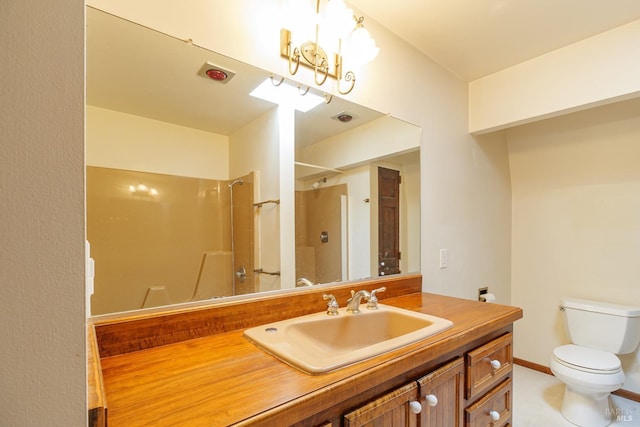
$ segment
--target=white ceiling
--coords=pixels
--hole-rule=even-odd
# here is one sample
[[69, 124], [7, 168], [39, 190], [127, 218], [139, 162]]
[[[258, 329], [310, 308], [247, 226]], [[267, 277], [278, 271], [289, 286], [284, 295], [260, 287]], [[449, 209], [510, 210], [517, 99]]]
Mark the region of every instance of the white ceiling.
[[471, 81], [627, 23], [640, 19], [640, 0], [393, 0], [346, 0], [349, 4], [402, 38], [465, 81]]

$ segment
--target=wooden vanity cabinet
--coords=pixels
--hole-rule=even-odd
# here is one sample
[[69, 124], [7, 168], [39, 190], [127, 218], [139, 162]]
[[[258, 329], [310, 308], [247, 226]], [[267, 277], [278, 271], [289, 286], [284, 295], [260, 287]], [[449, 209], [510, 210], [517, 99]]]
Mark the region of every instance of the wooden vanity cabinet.
[[[357, 409], [344, 415], [343, 422], [344, 427], [409, 426], [438, 427], [498, 427], [509, 426], [511, 422], [512, 388], [512, 333], [507, 333], [464, 354], [436, 370]], [[419, 403], [419, 411], [411, 406]]]

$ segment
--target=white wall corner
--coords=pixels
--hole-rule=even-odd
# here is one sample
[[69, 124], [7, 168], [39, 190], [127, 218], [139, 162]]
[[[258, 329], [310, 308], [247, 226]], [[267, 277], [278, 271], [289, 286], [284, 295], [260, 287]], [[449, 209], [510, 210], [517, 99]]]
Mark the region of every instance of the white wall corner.
[[469, 83], [469, 133], [482, 134], [522, 124], [640, 96], [640, 45], [640, 20], [632, 22], [479, 79]]

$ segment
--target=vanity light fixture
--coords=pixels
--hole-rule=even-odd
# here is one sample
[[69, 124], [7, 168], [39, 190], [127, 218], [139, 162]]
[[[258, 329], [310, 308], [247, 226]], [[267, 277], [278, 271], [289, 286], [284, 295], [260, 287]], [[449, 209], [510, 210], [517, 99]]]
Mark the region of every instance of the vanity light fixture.
[[[343, 0], [326, 0], [326, 4], [322, 11], [320, 6], [321, 0], [315, 0], [315, 14], [299, 6], [307, 3], [299, 0], [290, 0], [290, 8], [295, 12], [299, 12], [297, 16], [291, 16], [289, 25], [297, 30], [281, 28], [280, 47], [280, 55], [288, 59], [290, 75], [296, 75], [301, 64], [314, 70], [314, 82], [320, 87], [330, 77], [336, 80], [338, 93], [345, 95], [349, 93], [354, 89], [356, 78], [355, 73], [351, 70], [345, 72], [345, 61], [350, 66], [364, 65], [377, 56], [379, 49], [370, 35], [363, 25], [364, 17], [355, 17], [352, 9], [348, 8]], [[311, 35], [312, 41], [302, 35], [315, 25], [315, 35]], [[300, 38], [301, 44], [297, 47], [294, 42], [294, 38]], [[332, 47], [331, 56], [327, 54], [326, 46]], [[321, 47], [321, 42], [326, 45]]]
[[155, 197], [159, 194], [157, 190], [154, 188], [147, 187], [147, 186], [143, 184], [140, 184], [136, 185], [129, 185], [129, 190], [132, 195], [145, 196]]

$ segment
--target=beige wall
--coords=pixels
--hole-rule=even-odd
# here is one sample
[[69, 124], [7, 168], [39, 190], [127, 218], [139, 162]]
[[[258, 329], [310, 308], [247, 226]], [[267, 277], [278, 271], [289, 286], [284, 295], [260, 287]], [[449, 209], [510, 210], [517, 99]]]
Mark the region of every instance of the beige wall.
[[470, 83], [469, 109], [470, 113], [469, 131], [473, 133], [483, 133], [560, 115], [638, 96], [640, 92], [640, 56], [636, 54], [640, 36], [640, 19], [548, 53], [479, 79]]
[[[632, 100], [519, 127], [507, 131], [513, 195], [512, 303], [524, 309], [525, 317], [516, 324], [515, 356], [548, 366], [553, 347], [568, 342], [558, 307], [560, 296], [571, 296], [640, 306], [639, 264], [640, 243], [640, 100]], [[625, 359], [628, 380], [624, 388], [640, 391], [639, 371], [632, 355]]]
[[0, 425], [16, 427], [40, 425], [57, 426], [83, 426], [86, 422], [86, 389], [84, 263], [84, 89], [83, 80], [84, 4], [80, 1], [55, 1], [45, 4], [29, 0], [3, 0], [0, 15], [0, 38], [2, 45], [2, 75], [0, 89], [0, 244], [0, 365]]

